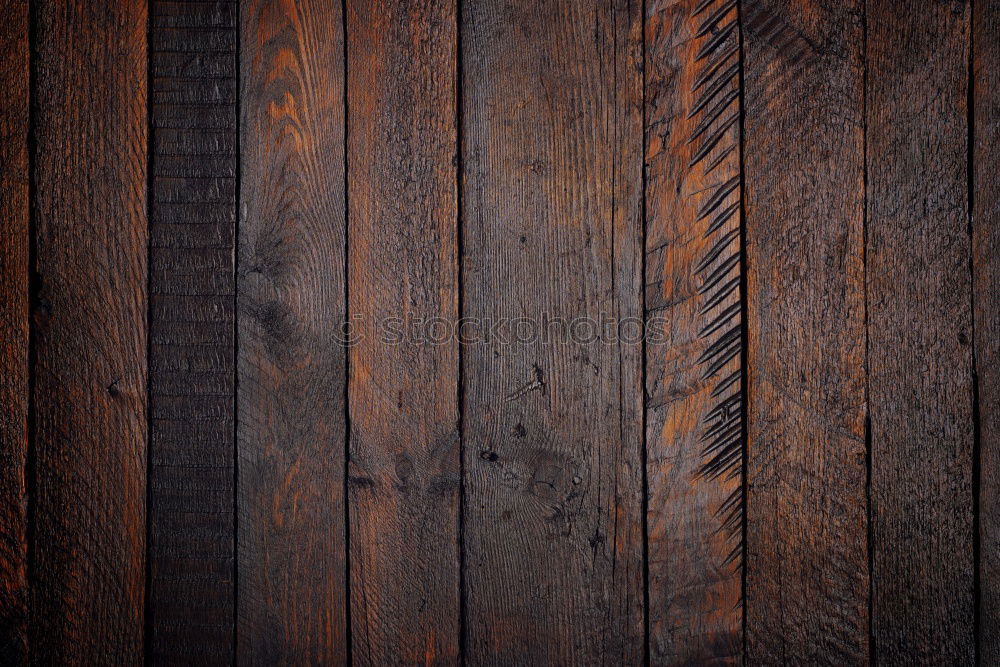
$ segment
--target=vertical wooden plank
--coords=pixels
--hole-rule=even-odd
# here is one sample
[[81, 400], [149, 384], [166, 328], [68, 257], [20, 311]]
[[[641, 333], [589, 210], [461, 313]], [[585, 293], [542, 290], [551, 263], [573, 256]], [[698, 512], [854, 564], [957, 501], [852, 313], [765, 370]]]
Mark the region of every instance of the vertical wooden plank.
[[342, 13], [339, 4], [312, 0], [251, 0], [241, 4], [241, 170], [238, 278], [238, 599], [237, 656], [241, 664], [342, 664], [347, 657], [344, 477], [345, 419], [345, 353], [337, 338], [344, 324], [344, 137]]
[[646, 351], [648, 523], [650, 663], [655, 664], [739, 664], [742, 660], [742, 477], [743, 451], [741, 378], [740, 211], [740, 34], [737, 4], [726, 0], [656, 0], [646, 5], [646, 304], [648, 337]]
[[234, 346], [234, 233], [236, 216], [237, 138], [236, 2], [181, 3], [174, 0], [153, 0], [150, 5], [151, 141], [150, 272], [150, 327], [149, 605], [149, 656], [155, 663], [182, 663], [197, 659], [221, 664], [232, 662], [234, 609], [234, 467], [233, 423], [235, 371]]
[[1000, 163], [1000, 3], [996, 0], [978, 0], [973, 3], [974, 133], [972, 213], [973, 291], [975, 326], [975, 366], [978, 376], [978, 409], [980, 446], [979, 527], [979, 583], [980, 591], [979, 660], [982, 665], [1000, 664], [1000, 341], [1000, 195], [1000, 186], [995, 167]]
[[147, 3], [139, 0], [117, 0], [108, 2], [40, 0], [32, 4], [37, 63], [34, 68], [34, 174], [37, 290], [33, 315], [35, 338], [34, 382], [36, 473], [34, 523], [31, 643], [33, 662], [52, 664], [139, 664], [143, 656], [147, 415], [147, 213], [146, 209], [147, 137]]
[[974, 653], [972, 454], [973, 450], [971, 290], [967, 195], [967, 113], [970, 17], [968, 2], [931, 3], [890, 0], [867, 1], [867, 134], [868, 210], [867, 279], [871, 447], [873, 637], [876, 659], [882, 664], [973, 663]]
[[745, 178], [749, 399], [746, 606], [747, 658], [757, 664], [863, 663], [869, 660], [865, 408], [863, 41], [862, 6], [859, 1], [828, 3], [811, 0], [750, 0], [741, 8], [745, 45]]
[[[359, 335], [350, 355], [350, 405], [351, 425], [349, 481], [353, 658], [358, 664], [456, 664], [459, 659], [459, 541], [460, 463], [458, 421], [458, 344], [452, 337], [434, 345], [418, 335], [430, 330], [418, 324], [436, 318], [451, 324], [458, 318], [456, 73], [456, 2], [347, 1], [349, 142], [349, 313]], [[417, 329], [418, 336], [385, 340], [387, 318], [404, 318]]]
[[469, 661], [475, 664], [639, 664], [644, 655], [642, 347], [638, 340], [623, 341], [619, 330], [634, 335], [642, 317], [642, 17], [640, 4], [627, 1], [486, 2], [463, 3], [463, 247], [463, 313], [481, 324], [466, 332], [480, 342], [464, 347], [465, 538]]
[[4, 55], [0, 63], [0, 88], [5, 92], [0, 104], [0, 218], [3, 222], [0, 234], [0, 403], [4, 407], [0, 415], [0, 533], [4, 536], [0, 543], [0, 653], [11, 666], [27, 664], [28, 601], [27, 574], [27, 471], [29, 382], [28, 378], [29, 238], [28, 162], [29, 90], [28, 0], [17, 0], [0, 5], [0, 50]]
[[997, 342], [1000, 338], [1000, 181], [996, 179], [995, 165], [1000, 163], [1000, 1], [982, 0], [974, 3], [973, 29], [974, 121], [972, 217], [973, 287], [975, 313], [975, 365], [978, 376], [979, 460], [979, 553], [980, 621], [978, 642], [980, 664], [1000, 664], [1000, 349]]

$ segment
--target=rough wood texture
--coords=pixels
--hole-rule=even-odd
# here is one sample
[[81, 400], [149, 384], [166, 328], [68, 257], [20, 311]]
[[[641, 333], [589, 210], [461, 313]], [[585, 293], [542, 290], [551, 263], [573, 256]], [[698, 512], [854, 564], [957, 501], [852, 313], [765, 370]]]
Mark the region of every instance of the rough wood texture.
[[27, 565], [27, 472], [29, 371], [28, 366], [29, 251], [28, 150], [29, 110], [28, 0], [13, 0], [0, 6], [0, 84], [3, 95], [0, 105], [0, 271], [0, 404], [0, 501], [0, 653], [7, 665], [27, 665], [28, 600]]
[[742, 518], [742, 448], [740, 266], [739, 28], [736, 2], [725, 0], [656, 1], [646, 6], [646, 304], [648, 340], [646, 350], [648, 524], [649, 647], [651, 664], [740, 664], [742, 656], [741, 564]]
[[34, 394], [36, 470], [30, 642], [33, 662], [40, 664], [137, 664], [143, 659], [147, 404], [146, 364], [147, 262], [146, 160], [147, 146], [147, 5], [143, 0], [73, 1], [40, 0], [32, 3], [35, 28], [34, 101], [36, 290], [33, 313], [35, 337]]
[[980, 447], [979, 516], [979, 581], [980, 589], [979, 660], [982, 665], [1000, 664], [1000, 180], [997, 176], [997, 166], [1000, 162], [1000, 0], [977, 0], [973, 3], [974, 91], [974, 151], [972, 204], [973, 302], [975, 309], [975, 350], [978, 379], [978, 407]]
[[241, 213], [238, 267], [238, 596], [237, 659], [241, 664], [342, 664], [347, 656], [344, 478], [345, 416], [345, 353], [337, 338], [344, 324], [344, 138], [342, 17], [339, 4], [309, 0], [252, 0], [241, 4]]
[[1000, 0], [10, 0], [0, 6], [0, 406], [0, 664], [397, 664], [496, 665], [1000, 664], [1000, 97]]
[[385, 318], [458, 320], [456, 68], [456, 3], [348, 0], [349, 180], [349, 311], [359, 337], [350, 357], [350, 397], [351, 431], [349, 479], [353, 659], [360, 664], [456, 664], [459, 659], [459, 539], [460, 461], [458, 422], [458, 344], [452, 337], [437, 345], [411, 338], [395, 343], [381, 340]]
[[859, 1], [753, 0], [742, 9], [745, 47], [745, 176], [749, 397], [746, 611], [747, 659], [758, 664], [865, 663], [869, 657], [865, 412], [863, 45], [862, 6]]
[[497, 339], [464, 348], [465, 543], [467, 606], [467, 659], [474, 664], [635, 664], [643, 661], [642, 345], [617, 341], [615, 323], [642, 320], [642, 17], [639, 3], [566, 0], [545, 3], [486, 1], [463, 5], [463, 315], [481, 319], [530, 318], [552, 337], [519, 343]]
[[872, 604], [872, 628], [876, 659], [882, 664], [972, 664], [974, 658], [973, 615], [974, 610], [973, 505], [972, 320], [970, 306], [970, 244], [967, 213], [967, 110], [970, 12], [968, 2], [927, 3], [916, 0], [868, 0], [867, 153], [868, 191], [867, 280], [871, 438]]
[[149, 334], [150, 338], [149, 621], [148, 653], [153, 662], [178, 664], [195, 660], [219, 664], [232, 662], [234, 609], [234, 319], [234, 232], [236, 216], [237, 139], [236, 132], [236, 2], [179, 3], [174, 0], [154, 0], [151, 4], [151, 90], [150, 295]]

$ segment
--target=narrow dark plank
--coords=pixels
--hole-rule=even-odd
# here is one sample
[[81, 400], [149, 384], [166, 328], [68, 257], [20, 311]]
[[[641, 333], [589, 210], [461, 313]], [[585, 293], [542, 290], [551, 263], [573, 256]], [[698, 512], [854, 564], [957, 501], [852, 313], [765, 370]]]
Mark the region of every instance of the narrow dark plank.
[[974, 89], [974, 119], [973, 208], [973, 274], [976, 368], [978, 376], [978, 406], [980, 449], [979, 523], [980, 591], [979, 658], [982, 665], [1000, 664], [1000, 341], [1000, 196], [1000, 182], [995, 169], [1000, 162], [1000, 3], [996, 0], [978, 0], [973, 3]]
[[29, 87], [28, 0], [16, 0], [0, 5], [0, 50], [4, 55], [0, 63], [0, 88], [5, 92], [0, 104], [0, 219], [4, 220], [0, 240], [0, 350], [0, 425], [0, 533], [4, 536], [0, 543], [0, 654], [9, 665], [27, 665], [28, 602], [27, 565], [27, 526], [28, 370], [29, 228], [28, 173]]
[[[234, 243], [236, 208], [234, 181], [237, 172], [235, 3], [180, 3], [169, 0], [154, 0], [150, 3], [152, 128], [151, 151], [149, 369], [150, 417], [148, 651], [153, 663], [185, 663], [195, 645], [200, 660], [220, 664], [232, 662], [234, 610], [234, 463], [233, 424], [235, 375], [234, 342]], [[192, 52], [182, 72], [159, 56], [185, 48]], [[203, 120], [211, 116], [229, 119], [223, 128], [205, 129]], [[225, 51], [204, 44], [206, 34], [223, 39]]]
[[33, 662], [40, 664], [138, 664], [143, 658], [147, 420], [147, 214], [146, 210], [147, 166], [147, 2], [134, 0], [56, 2], [41, 0], [32, 4], [37, 61], [34, 68], [34, 174], [37, 288], [33, 316], [35, 339], [34, 385], [36, 472], [30, 642]]
[[[642, 345], [618, 340], [615, 323], [642, 322], [642, 15], [639, 3], [565, 0], [543, 3], [488, 0], [462, 6], [463, 92], [463, 314], [484, 323], [477, 331], [485, 337], [485, 320], [530, 318], [539, 333], [550, 331], [549, 341], [520, 328], [526, 343], [497, 337], [464, 348], [465, 551], [467, 596], [468, 660], [475, 664], [639, 664], [644, 654], [643, 546]], [[593, 338], [610, 321], [602, 339]]]
[[741, 10], [745, 39], [745, 170], [749, 399], [746, 606], [747, 657], [753, 664], [865, 663], [869, 658], [865, 410], [863, 44], [861, 1], [829, 3], [800, 0], [751, 0]]
[[341, 664], [347, 657], [344, 477], [345, 421], [345, 353], [338, 340], [345, 318], [343, 42], [341, 4], [309, 0], [255, 0], [241, 4], [241, 221], [239, 230], [238, 425], [238, 663]]
[[349, 311], [359, 337], [350, 354], [350, 397], [351, 431], [349, 480], [353, 658], [358, 664], [456, 664], [459, 659], [459, 541], [460, 463], [458, 421], [458, 344], [451, 338], [438, 345], [410, 338], [397, 344], [383, 342], [386, 318], [440, 318], [452, 324], [458, 316], [456, 133], [456, 3], [351, 0], [347, 1], [349, 141]]
[[656, 0], [646, 5], [646, 303], [648, 340], [646, 350], [648, 523], [650, 663], [655, 664], [740, 664], [742, 657], [741, 565], [742, 561], [742, 445], [740, 253], [740, 38], [736, 3], [725, 0]]
[[974, 657], [973, 465], [971, 280], [967, 196], [967, 114], [970, 14], [968, 2], [927, 3], [916, 0], [868, 0], [867, 155], [868, 199], [867, 282], [870, 386], [873, 633], [876, 659], [882, 664], [972, 664]]

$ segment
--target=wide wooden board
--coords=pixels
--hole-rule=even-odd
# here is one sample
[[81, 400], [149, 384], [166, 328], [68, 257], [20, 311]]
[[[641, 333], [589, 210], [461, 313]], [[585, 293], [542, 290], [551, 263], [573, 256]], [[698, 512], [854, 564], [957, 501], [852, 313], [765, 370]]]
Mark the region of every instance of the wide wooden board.
[[747, 659], [753, 664], [864, 663], [869, 659], [865, 345], [863, 3], [854, 1], [830, 3], [799, 0], [751, 0], [742, 6], [745, 53], [745, 177], [748, 344], [748, 415], [746, 609]]
[[[479, 344], [463, 346], [465, 509], [464, 533], [467, 603], [467, 660], [475, 664], [637, 664], [644, 658], [642, 342], [622, 343], [615, 324], [642, 322], [642, 17], [639, 3], [566, 0], [547, 2], [486, 0], [462, 6], [462, 85], [463, 315], [482, 323], [507, 320], [506, 341], [481, 325]], [[517, 325], [518, 317], [534, 323], [535, 335]]]
[[[352, 655], [357, 664], [457, 664], [460, 659], [460, 562], [459, 541], [460, 465], [458, 400], [459, 352], [457, 340], [445, 334], [458, 317], [458, 247], [456, 79], [456, 3], [352, 0], [347, 1], [348, 52], [349, 312], [357, 338], [350, 350], [350, 457], [349, 470]], [[430, 327], [435, 317], [445, 328]], [[394, 329], [416, 332], [394, 336]]]
[[251, 0], [241, 4], [240, 34], [241, 94], [240, 156], [241, 160], [238, 289], [237, 439], [238, 517], [237, 662], [251, 664], [340, 664], [348, 654], [344, 481], [345, 423], [345, 350], [339, 339], [345, 316], [345, 263], [343, 22], [340, 4], [313, 0]]
[[32, 3], [33, 45], [34, 242], [35, 246], [33, 311], [35, 496], [32, 552], [32, 622], [30, 630], [32, 661], [41, 664], [138, 664], [143, 658], [146, 524], [147, 386], [147, 3], [139, 0], [41, 0]]
[[972, 664], [975, 652], [974, 622], [973, 425], [972, 325], [968, 193], [968, 126], [970, 7], [968, 2], [927, 3], [916, 0], [869, 0], [867, 7], [867, 281], [871, 447], [872, 632], [875, 659], [881, 664]]

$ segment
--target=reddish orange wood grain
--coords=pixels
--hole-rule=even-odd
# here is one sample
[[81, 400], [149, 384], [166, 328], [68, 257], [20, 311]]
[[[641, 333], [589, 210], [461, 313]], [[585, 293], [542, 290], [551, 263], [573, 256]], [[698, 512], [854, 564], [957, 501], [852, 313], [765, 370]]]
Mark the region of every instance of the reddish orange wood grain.
[[740, 31], [736, 4], [722, 0], [708, 3], [692, 1], [647, 3], [645, 47], [646, 169], [645, 228], [647, 332], [654, 334], [646, 343], [646, 422], [647, 426], [649, 651], [651, 664], [738, 664], [742, 657], [742, 450], [740, 242]]
[[338, 339], [344, 320], [345, 247], [343, 57], [341, 4], [306, 0], [253, 0], [241, 4], [241, 171], [238, 273], [237, 450], [238, 505], [237, 530], [237, 662], [252, 664], [342, 664], [348, 656], [344, 487], [345, 409], [344, 404], [345, 352]]
[[0, 462], [0, 664], [366, 664], [484, 665], [992, 664], [1000, 660], [1000, 200], [995, 164], [1000, 157], [1000, 0], [11, 0], [0, 7]]

